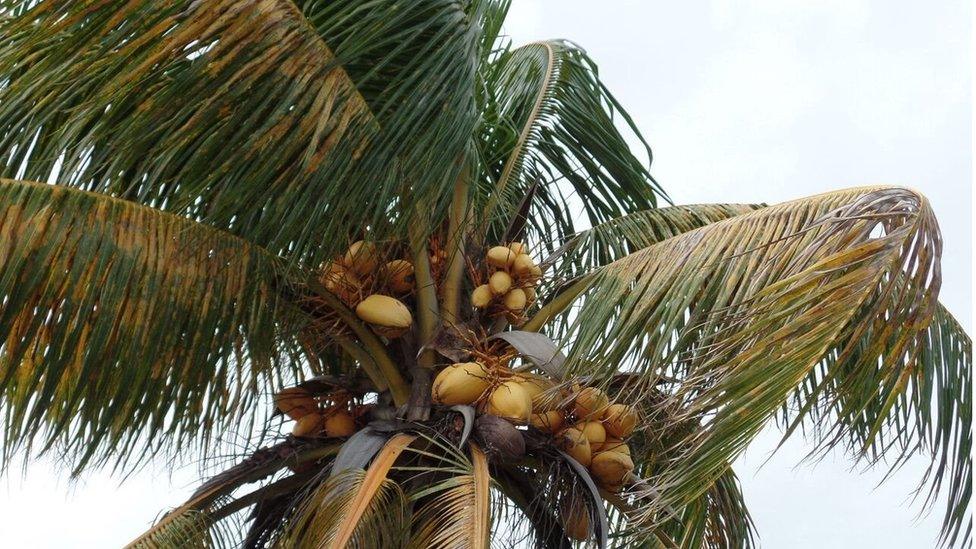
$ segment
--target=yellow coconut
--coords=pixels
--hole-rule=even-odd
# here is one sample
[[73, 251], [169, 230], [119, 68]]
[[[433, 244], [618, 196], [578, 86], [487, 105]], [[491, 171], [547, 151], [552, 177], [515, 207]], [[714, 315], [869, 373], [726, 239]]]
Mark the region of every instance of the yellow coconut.
[[527, 392], [532, 400], [534, 408], [545, 399], [544, 393], [555, 385], [552, 381], [540, 375], [524, 372], [515, 375], [514, 379], [520, 383]]
[[376, 270], [380, 260], [380, 255], [375, 243], [360, 240], [352, 244], [347, 251], [343, 259], [344, 265], [359, 275], [363, 275], [371, 273]]
[[292, 430], [292, 434], [297, 437], [308, 437], [317, 435], [322, 431], [323, 425], [323, 420], [322, 416], [316, 413], [306, 415], [297, 421]]
[[488, 306], [493, 299], [493, 295], [490, 287], [486, 284], [479, 286], [473, 290], [471, 298], [472, 304], [475, 308], [483, 308]]
[[401, 294], [405, 294], [413, 291], [415, 285], [414, 268], [411, 262], [402, 259], [398, 259], [386, 263], [385, 268], [388, 278], [387, 282], [389, 287], [394, 293]]
[[533, 276], [534, 269], [538, 267], [530, 256], [526, 254], [521, 254], [516, 257], [512, 265], [512, 270], [517, 277], [528, 278]]
[[608, 436], [598, 449], [594, 448], [595, 451], [604, 452], [615, 452], [622, 453], [629, 456], [631, 455], [630, 449], [628, 445], [620, 439], [618, 438]]
[[512, 278], [506, 271], [498, 271], [493, 273], [489, 279], [488, 285], [493, 295], [504, 295], [512, 288]]
[[527, 254], [528, 247], [522, 242], [513, 242], [508, 245], [508, 247], [516, 257], [517, 255]]
[[526, 297], [527, 305], [530, 305], [536, 301], [537, 295], [536, 289], [532, 286], [526, 286], [522, 288], [522, 290]]
[[601, 417], [608, 404], [608, 399], [605, 393], [600, 389], [593, 387], [585, 387], [578, 392], [575, 399], [574, 408], [576, 415], [580, 418], [597, 418]]
[[489, 398], [487, 409], [488, 413], [519, 423], [528, 423], [532, 410], [532, 400], [528, 393], [518, 381], [511, 380], [503, 383], [493, 390]]
[[521, 288], [514, 288], [504, 295], [503, 302], [504, 306], [512, 313], [516, 313], [520, 312], [525, 308], [527, 300], [525, 294]]
[[560, 517], [564, 532], [569, 538], [578, 541], [583, 541], [588, 539], [590, 533], [589, 514], [585, 504], [577, 497], [568, 497], [560, 503]]
[[412, 323], [412, 315], [406, 305], [392, 297], [379, 294], [374, 294], [369, 296], [356, 306], [357, 317], [372, 325], [377, 332], [391, 338], [400, 336]]
[[627, 405], [621, 404], [611, 404], [605, 411], [603, 417], [606, 430], [609, 434], [617, 438], [625, 438], [633, 432], [637, 422], [637, 415], [633, 408]]
[[594, 455], [589, 466], [589, 470], [598, 483], [605, 487], [615, 491], [619, 490], [625, 482], [634, 468], [634, 463], [629, 455], [619, 452], [602, 452]]
[[560, 435], [559, 443], [563, 450], [571, 457], [584, 466], [588, 466], [592, 457], [592, 453], [589, 441], [581, 430], [574, 427], [566, 428]]
[[587, 421], [576, 425], [584, 434], [590, 443], [591, 449], [594, 445], [599, 446], [603, 444], [606, 438], [606, 432], [603, 425], [599, 422], [595, 421]]
[[514, 261], [517, 254], [505, 246], [496, 246], [489, 249], [487, 253], [486, 259], [489, 264], [500, 269], [508, 269]]
[[340, 410], [326, 416], [324, 423], [325, 434], [329, 437], [348, 437], [355, 433], [356, 429], [355, 419], [349, 413], [344, 410]]
[[298, 420], [305, 416], [317, 411], [317, 403], [310, 393], [306, 390], [299, 387], [290, 387], [278, 392], [274, 397], [274, 402], [277, 408], [293, 420]]
[[530, 424], [541, 431], [548, 433], [553, 433], [559, 431], [562, 427], [564, 420], [563, 414], [559, 411], [554, 410], [546, 412], [534, 413], [530, 418]]
[[436, 376], [432, 386], [432, 399], [435, 403], [447, 405], [472, 404], [489, 388], [488, 371], [483, 365], [475, 362], [467, 362], [465, 363], [457, 363], [447, 367]]
[[536, 280], [542, 277], [542, 268], [538, 265], [533, 263], [529, 269], [529, 273], [526, 278], [530, 280]]

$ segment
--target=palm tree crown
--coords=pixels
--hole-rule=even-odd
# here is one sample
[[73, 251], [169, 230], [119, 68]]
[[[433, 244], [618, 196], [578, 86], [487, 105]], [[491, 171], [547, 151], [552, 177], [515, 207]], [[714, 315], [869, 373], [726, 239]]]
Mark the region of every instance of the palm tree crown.
[[940, 544], [966, 546], [971, 531], [971, 342], [938, 301], [940, 230], [926, 198], [906, 188], [858, 187], [771, 206], [727, 204], [675, 206], [649, 172], [650, 150], [581, 47], [561, 39], [514, 46], [499, 33], [507, 0], [247, 0], [19, 1], [0, 6], [0, 383], [4, 459], [52, 453], [78, 473], [105, 465], [125, 473], [155, 458], [222, 455], [243, 438], [248, 449], [232, 467], [211, 476], [187, 502], [167, 513], [131, 546], [472, 547], [502, 546], [753, 547], [753, 526], [731, 463], [772, 419], [788, 437], [802, 429], [819, 453], [840, 447], [859, 460], [897, 467], [912, 455], [929, 455], [925, 504], [947, 498]]

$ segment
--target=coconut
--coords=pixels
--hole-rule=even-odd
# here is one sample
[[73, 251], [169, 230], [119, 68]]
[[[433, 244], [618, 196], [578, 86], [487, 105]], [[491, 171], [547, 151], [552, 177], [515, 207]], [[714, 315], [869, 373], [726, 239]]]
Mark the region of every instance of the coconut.
[[405, 294], [413, 291], [415, 285], [414, 268], [411, 262], [402, 259], [398, 259], [386, 263], [385, 267], [388, 277], [387, 283], [389, 288], [395, 293], [400, 294]]
[[529, 423], [541, 431], [548, 433], [553, 433], [558, 431], [562, 427], [564, 420], [563, 414], [559, 411], [554, 410], [550, 411], [532, 414]]
[[530, 373], [519, 373], [514, 376], [514, 379], [519, 382], [529, 395], [533, 402], [533, 407], [536, 408], [545, 398], [543, 393], [553, 387], [554, 383], [542, 376]]
[[572, 539], [578, 541], [583, 541], [588, 539], [590, 533], [589, 514], [585, 504], [577, 497], [567, 497], [560, 502], [560, 518], [565, 534]]
[[620, 439], [608, 436], [604, 442], [599, 448], [594, 450], [601, 452], [615, 452], [622, 453], [629, 456], [631, 455], [630, 449], [628, 445]]
[[488, 372], [484, 366], [475, 362], [455, 363], [441, 371], [436, 377], [432, 385], [432, 400], [436, 403], [446, 405], [459, 405], [470, 404], [478, 400], [489, 387]]
[[601, 417], [608, 404], [608, 400], [606, 394], [600, 389], [593, 387], [585, 387], [577, 393], [574, 406], [575, 413], [580, 418]]
[[577, 425], [577, 428], [581, 430], [589, 441], [592, 449], [594, 445], [599, 446], [603, 444], [606, 438], [606, 432], [603, 425], [599, 422], [595, 421], [587, 421]]
[[532, 401], [529, 394], [518, 381], [513, 380], [501, 384], [493, 390], [489, 398], [487, 409], [488, 413], [520, 423], [527, 423], [530, 417], [532, 409]]
[[634, 468], [634, 463], [629, 455], [619, 452], [602, 452], [594, 455], [589, 466], [590, 471], [599, 484], [614, 491], [619, 490], [625, 482]]
[[486, 452], [491, 458], [510, 459], [515, 459], [523, 456], [525, 452], [525, 442], [521, 432], [509, 422], [499, 417], [492, 415], [481, 415], [476, 419], [474, 427], [474, 434], [477, 440], [481, 442]]
[[290, 387], [278, 392], [274, 397], [274, 402], [277, 408], [293, 420], [298, 420], [305, 416], [317, 411], [317, 403], [310, 393], [305, 389], [298, 387]]
[[356, 429], [355, 419], [349, 413], [344, 410], [340, 410], [326, 416], [324, 422], [324, 429], [328, 437], [348, 437], [355, 433]]
[[479, 286], [473, 290], [471, 298], [472, 304], [475, 308], [483, 308], [489, 305], [493, 297], [492, 291], [488, 285], [484, 284]]
[[512, 266], [512, 270], [517, 277], [529, 278], [533, 276], [534, 269], [538, 268], [530, 256], [526, 254], [519, 254], [514, 260]]
[[508, 247], [515, 256], [526, 254], [528, 249], [526, 245], [522, 242], [513, 242], [508, 245]]
[[343, 261], [345, 266], [360, 275], [364, 275], [369, 274], [375, 271], [380, 261], [380, 256], [376, 244], [372, 242], [368, 242], [360, 240], [351, 245], [344, 256]]
[[356, 297], [362, 286], [360, 281], [355, 274], [340, 263], [331, 262], [326, 265], [320, 278], [322, 285], [330, 292], [338, 296], [343, 300], [350, 301]]
[[506, 271], [496, 271], [489, 279], [488, 285], [492, 294], [495, 295], [504, 295], [512, 288], [512, 278]]
[[308, 437], [317, 435], [322, 431], [323, 425], [323, 420], [322, 416], [316, 413], [305, 415], [305, 416], [298, 420], [294, 426], [292, 432], [293, 435], [297, 437]]
[[521, 312], [526, 306], [527, 299], [522, 289], [518, 288], [514, 288], [504, 295], [503, 302], [504, 306], [511, 312], [516, 313]]
[[497, 268], [504, 269], [508, 269], [513, 263], [517, 254], [505, 246], [496, 246], [489, 249], [487, 253], [486, 259], [489, 264]]
[[633, 408], [627, 405], [621, 404], [611, 404], [605, 411], [603, 417], [606, 430], [609, 434], [617, 438], [622, 438], [626, 437], [632, 433], [637, 423], [637, 415]]
[[356, 308], [357, 317], [372, 325], [377, 332], [391, 338], [397, 337], [407, 330], [412, 324], [412, 316], [409, 309], [400, 301], [392, 297], [379, 294], [373, 294], [364, 299]]
[[592, 458], [592, 454], [589, 441], [581, 430], [574, 427], [566, 428], [561, 434], [559, 442], [563, 450], [572, 458], [584, 466], [588, 466]]
[[522, 288], [522, 290], [526, 297], [527, 305], [534, 303], [537, 297], [536, 289], [532, 286], [526, 286]]

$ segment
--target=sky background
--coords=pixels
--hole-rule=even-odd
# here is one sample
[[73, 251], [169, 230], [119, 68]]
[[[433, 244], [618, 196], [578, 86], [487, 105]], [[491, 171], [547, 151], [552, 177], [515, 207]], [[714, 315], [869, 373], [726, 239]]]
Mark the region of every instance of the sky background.
[[[582, 45], [599, 64], [602, 78], [634, 118], [654, 150], [652, 172], [677, 203], [724, 202], [777, 202], [844, 187], [881, 183], [914, 186], [930, 198], [945, 236], [942, 300], [972, 334], [972, 199], [971, 4], [964, 0], [929, 2], [831, 0], [703, 1], [626, 1], [516, 0], [505, 29], [517, 44], [544, 38], [568, 38]], [[916, 548], [933, 546], [941, 519], [941, 507], [920, 519], [910, 494], [926, 462], [918, 459], [878, 488], [883, 471], [860, 471], [841, 455], [813, 464], [800, 464], [808, 449], [800, 439], [792, 440], [763, 465], [779, 438], [767, 431], [736, 464], [764, 548]], [[39, 462], [0, 477], [0, 530], [5, 548], [119, 547], [150, 525], [159, 511], [181, 502], [192, 492], [197, 468], [145, 470], [125, 480], [95, 472], [72, 484], [50, 462]]]

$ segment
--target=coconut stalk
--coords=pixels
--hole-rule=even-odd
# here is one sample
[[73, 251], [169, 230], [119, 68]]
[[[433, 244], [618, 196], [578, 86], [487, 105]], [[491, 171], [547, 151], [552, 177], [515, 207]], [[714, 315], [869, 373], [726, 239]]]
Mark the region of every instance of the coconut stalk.
[[575, 302], [576, 298], [592, 284], [592, 275], [587, 275], [579, 279], [567, 289], [558, 295], [545, 305], [524, 325], [519, 329], [523, 331], [537, 332], [554, 317], [564, 311]]
[[445, 322], [456, 322], [460, 317], [461, 290], [465, 263], [465, 234], [469, 225], [467, 185], [463, 177], [459, 177], [455, 185], [449, 223], [447, 244], [451, 249], [448, 258], [448, 265], [446, 270], [445, 279], [442, 284], [442, 315]]
[[[416, 296], [418, 348], [423, 350], [418, 354], [416, 362], [410, 366], [412, 381], [406, 417], [412, 421], [425, 421], [429, 419], [431, 404], [431, 371], [436, 363], [435, 351], [424, 348], [432, 339], [440, 319], [436, 285], [432, 274], [426, 236], [411, 230], [411, 245], [413, 249], [415, 276], [417, 291]], [[424, 226], [415, 222], [412, 227]]]

